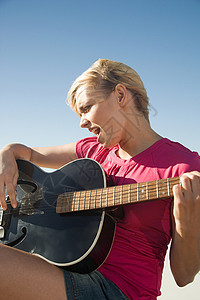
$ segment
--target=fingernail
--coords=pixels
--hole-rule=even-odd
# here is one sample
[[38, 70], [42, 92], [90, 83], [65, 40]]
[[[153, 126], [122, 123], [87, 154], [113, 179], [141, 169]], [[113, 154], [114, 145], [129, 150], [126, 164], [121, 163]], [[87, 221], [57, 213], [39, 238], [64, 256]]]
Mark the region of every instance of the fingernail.
[[15, 202], [12, 204], [13, 208], [16, 208], [17, 206], [17, 202]]
[[2, 206], [3, 211], [6, 211], [7, 207], [8, 206]]

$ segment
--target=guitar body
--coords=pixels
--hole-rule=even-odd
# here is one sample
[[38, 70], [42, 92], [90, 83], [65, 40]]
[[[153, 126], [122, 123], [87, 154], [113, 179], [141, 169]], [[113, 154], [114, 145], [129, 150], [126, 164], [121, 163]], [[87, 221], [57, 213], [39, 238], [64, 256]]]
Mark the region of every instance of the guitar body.
[[83, 212], [64, 213], [60, 214], [56, 213], [56, 204], [58, 195], [67, 192], [103, 188], [106, 184], [104, 172], [98, 163], [90, 159], [80, 159], [70, 163], [54, 172], [50, 173], [45, 172], [35, 165], [30, 162], [22, 160], [17, 161], [19, 172], [19, 176], [17, 190], [17, 195], [18, 207], [14, 210], [7, 199], [8, 209], [2, 213], [2, 222], [1, 226], [5, 229], [3, 235], [1, 234], [1, 243], [40, 256], [47, 261], [53, 264], [71, 271], [82, 273], [88, 273], [98, 268], [105, 260], [111, 248], [115, 231], [115, 221], [103, 210], [94, 210]]

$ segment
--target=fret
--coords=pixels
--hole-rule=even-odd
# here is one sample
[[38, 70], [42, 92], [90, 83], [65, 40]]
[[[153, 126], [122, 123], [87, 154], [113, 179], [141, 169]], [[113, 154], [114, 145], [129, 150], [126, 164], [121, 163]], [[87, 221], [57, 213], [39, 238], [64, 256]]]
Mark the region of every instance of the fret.
[[168, 196], [170, 196], [170, 182], [168, 177], [167, 180], [167, 186], [168, 192]]
[[116, 189], [115, 195], [117, 195], [117, 200], [116, 198], [115, 204], [119, 205], [122, 204], [122, 192], [123, 186], [121, 185], [122, 186], [117, 186]]
[[123, 204], [123, 198], [122, 200], [123, 194], [123, 185], [121, 185], [121, 189], [120, 200], [120, 204]]
[[97, 190], [95, 190], [94, 201], [94, 210], [96, 207], [96, 202]]
[[77, 211], [79, 211], [80, 207], [80, 203], [81, 191], [79, 191], [78, 205]]
[[113, 205], [115, 205], [115, 192], [116, 186], [114, 186], [113, 189]]
[[146, 199], [145, 196], [146, 192], [145, 194], [146, 190], [145, 192], [145, 184], [142, 183], [138, 185], [140, 186], [139, 193], [139, 200], [145, 200]]
[[108, 193], [109, 189], [107, 187], [106, 192], [107, 190], [106, 195], [106, 207], [108, 207]]
[[86, 191], [84, 190], [80, 192], [81, 196], [80, 197], [79, 210], [81, 211], [85, 209], [85, 201]]
[[66, 208], [68, 203], [68, 210], [70, 213], [70, 193], [67, 193], [67, 197], [68, 195], [67, 200], [69, 201], [66, 202], [65, 200], [64, 211]]
[[85, 190], [84, 201], [84, 210], [89, 209], [90, 208], [91, 194], [92, 191], [90, 190], [86, 191]]
[[103, 189], [102, 198], [102, 208], [104, 208], [108, 207], [108, 189], [106, 188]]
[[87, 191], [84, 191], [84, 195], [83, 204], [83, 210], [85, 210], [85, 206], [86, 194]]
[[160, 183], [160, 193], [161, 195], [159, 196], [163, 195], [161, 196], [165, 196], [167, 192], [167, 190], [165, 186], [166, 184], [166, 180], [162, 180]]
[[131, 184], [129, 184], [129, 193], [128, 191], [129, 198], [128, 202], [131, 203]]
[[146, 196], [147, 200], [149, 200], [149, 196], [148, 185], [148, 181], [146, 184]]
[[72, 207], [72, 211], [74, 211], [75, 206], [76, 192], [73, 193], [73, 197], [72, 204], [73, 202]]
[[157, 198], [159, 198], [159, 182], [160, 181], [156, 180], [156, 188], [157, 194]]
[[103, 189], [101, 189], [100, 198], [100, 208], [102, 208], [102, 199]]
[[130, 202], [130, 189], [129, 185], [123, 185], [122, 201], [121, 205], [122, 204], [129, 204]]
[[147, 185], [147, 200], [152, 200], [156, 198], [156, 183], [154, 182], [148, 182]]
[[86, 192], [86, 196], [85, 209], [89, 209], [91, 196], [91, 190], [90, 190]]
[[88, 205], [88, 209], [90, 209], [91, 201], [91, 196], [92, 190], [90, 190], [89, 198]]
[[137, 183], [137, 201], [139, 201], [139, 183]]

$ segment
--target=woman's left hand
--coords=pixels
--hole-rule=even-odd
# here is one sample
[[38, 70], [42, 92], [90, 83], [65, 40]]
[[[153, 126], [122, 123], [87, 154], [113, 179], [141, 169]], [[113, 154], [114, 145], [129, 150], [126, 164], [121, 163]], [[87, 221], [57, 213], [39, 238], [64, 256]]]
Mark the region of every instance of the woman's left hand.
[[189, 283], [193, 281], [196, 275], [200, 270], [200, 173], [196, 171], [187, 173], [181, 176], [181, 184], [173, 186], [174, 200], [172, 219], [172, 241], [170, 253], [170, 259], [171, 269], [173, 274], [176, 281], [179, 286], [184, 286]]
[[173, 187], [174, 199], [174, 207], [173, 212], [176, 226], [176, 230], [183, 239], [189, 234], [200, 238], [200, 172], [194, 171], [195, 172], [186, 173], [181, 176], [181, 185], [177, 185]]

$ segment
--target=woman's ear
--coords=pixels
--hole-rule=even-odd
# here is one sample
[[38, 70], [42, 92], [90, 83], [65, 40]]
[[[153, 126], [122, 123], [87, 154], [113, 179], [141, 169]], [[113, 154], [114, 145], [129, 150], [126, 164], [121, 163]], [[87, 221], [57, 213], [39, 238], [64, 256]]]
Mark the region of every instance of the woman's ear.
[[126, 103], [127, 95], [127, 91], [126, 87], [122, 84], [117, 84], [115, 88], [115, 92], [116, 98], [120, 106], [122, 106]]

